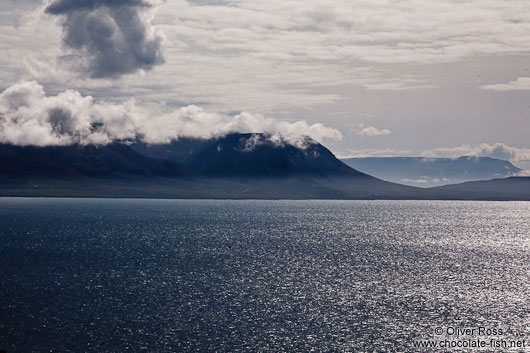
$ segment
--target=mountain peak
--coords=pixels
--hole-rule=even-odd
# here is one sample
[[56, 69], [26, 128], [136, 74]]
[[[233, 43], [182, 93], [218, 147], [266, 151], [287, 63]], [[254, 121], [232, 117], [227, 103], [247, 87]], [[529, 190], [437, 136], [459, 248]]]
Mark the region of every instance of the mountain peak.
[[138, 143], [131, 146], [137, 151], [157, 159], [167, 159], [182, 163], [202, 176], [211, 177], [274, 177], [307, 174], [324, 176], [329, 175], [346, 175], [365, 176], [342, 163], [326, 148], [309, 137], [298, 138], [295, 144], [280, 136], [261, 133], [234, 133], [208, 140], [188, 139], [181, 139], [165, 145], [150, 145]]

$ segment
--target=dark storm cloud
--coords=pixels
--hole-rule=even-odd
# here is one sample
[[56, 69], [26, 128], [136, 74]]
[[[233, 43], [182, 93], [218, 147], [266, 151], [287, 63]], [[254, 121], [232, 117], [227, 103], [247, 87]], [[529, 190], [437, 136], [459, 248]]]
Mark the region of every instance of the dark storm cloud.
[[98, 6], [115, 7], [119, 7], [124, 5], [129, 6], [150, 6], [142, 0], [54, 0], [47, 6], [46, 11], [47, 13], [58, 14], [63, 14], [73, 10], [88, 9], [93, 9]]
[[74, 68], [83, 71], [93, 78], [115, 77], [142, 69], [148, 70], [164, 62], [161, 45], [161, 37], [155, 33], [151, 25], [140, 17], [139, 12], [142, 8], [149, 7], [148, 3], [138, 0], [54, 0], [46, 8], [46, 13], [64, 16], [63, 26], [64, 34], [63, 40], [66, 45], [76, 51], [76, 55], [68, 56], [69, 60], [74, 60]]

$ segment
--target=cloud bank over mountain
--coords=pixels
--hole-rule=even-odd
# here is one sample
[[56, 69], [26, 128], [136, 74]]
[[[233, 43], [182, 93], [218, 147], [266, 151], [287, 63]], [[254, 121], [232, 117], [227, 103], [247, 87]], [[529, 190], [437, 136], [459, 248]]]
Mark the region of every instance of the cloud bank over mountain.
[[132, 100], [122, 104], [95, 101], [91, 96], [83, 96], [76, 90], [67, 90], [54, 96], [46, 95], [43, 87], [34, 81], [27, 81], [13, 85], [0, 94], [0, 142], [18, 145], [35, 145], [40, 146], [82, 144], [107, 144], [115, 140], [138, 139], [148, 143], [167, 143], [182, 137], [200, 138], [205, 139], [224, 135], [235, 132], [265, 133], [270, 134], [273, 141], [280, 143], [287, 143], [302, 147], [307, 143], [306, 135], [317, 141], [339, 140], [343, 137], [339, 131], [320, 124], [309, 124], [304, 121], [289, 122], [243, 113], [232, 116], [209, 112], [195, 105], [191, 105], [172, 111], [168, 111], [159, 106], [140, 107]]
[[63, 43], [74, 52], [62, 59], [72, 65], [75, 69], [87, 74], [93, 78], [115, 77], [140, 70], [148, 70], [164, 62], [161, 45], [162, 37], [155, 30], [148, 19], [141, 16], [141, 10], [151, 6], [143, 0], [120, 1], [102, 0], [52, 0], [45, 9], [45, 13], [62, 16]]

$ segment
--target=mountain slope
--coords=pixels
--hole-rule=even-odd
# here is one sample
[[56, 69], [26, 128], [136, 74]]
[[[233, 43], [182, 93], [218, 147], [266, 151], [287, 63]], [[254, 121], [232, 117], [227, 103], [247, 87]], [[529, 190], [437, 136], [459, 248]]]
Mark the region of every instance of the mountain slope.
[[313, 141], [307, 141], [307, 146], [303, 148], [296, 147], [289, 144], [273, 142], [263, 135], [251, 134], [233, 134], [214, 141], [185, 161], [185, 165], [204, 176], [211, 177], [225, 176], [232, 177], [281, 177], [299, 175], [328, 176], [334, 175], [353, 176], [361, 178], [369, 178], [366, 174], [361, 173], [348, 167], [338, 160], [334, 156], [327, 148]]
[[360, 198], [364, 199], [381, 198], [417, 198], [422, 196], [417, 189], [382, 181], [350, 168], [340, 161], [325, 147], [311, 140], [306, 140], [304, 148], [293, 146], [284, 142], [271, 140], [269, 136], [257, 134], [231, 134], [217, 139], [205, 140], [184, 139], [165, 145], [149, 145], [140, 143], [126, 144], [115, 143], [107, 146], [22, 147], [0, 145], [0, 156], [2, 160], [0, 172], [0, 194], [6, 195], [144, 197], [197, 198]]
[[514, 184], [504, 192], [492, 192], [487, 185], [481, 189], [466, 186], [426, 189], [390, 183], [368, 175], [351, 168], [340, 161], [325, 147], [308, 139], [303, 147], [298, 147], [273, 139], [269, 136], [256, 134], [232, 134], [223, 137], [207, 140], [197, 140], [183, 139], [166, 145], [151, 145], [140, 143], [116, 143], [104, 146], [20, 147], [0, 144], [0, 196], [49, 196], [94, 197], [193, 198], [272, 199], [515, 199], [530, 199], [527, 191], [519, 192], [518, 189], [528, 190], [526, 181]]
[[458, 195], [462, 198], [470, 199], [493, 200], [530, 200], [530, 177], [509, 177], [509, 178], [467, 182], [459, 184], [449, 185], [434, 188], [430, 189], [442, 197], [445, 193], [453, 198]]
[[286, 143], [274, 142], [265, 135], [259, 134], [231, 134], [224, 137], [206, 140], [190, 139], [181, 139], [163, 145], [136, 143], [130, 145], [134, 150], [149, 157], [164, 160], [170, 160], [185, 165], [199, 174], [206, 177], [232, 176], [237, 177], [276, 177], [299, 174], [332, 175], [355, 175], [361, 177], [366, 177], [366, 175], [350, 168], [340, 161], [325, 147], [308, 139], [303, 149]]
[[386, 182], [352, 169], [337, 159], [327, 148], [309, 139], [305, 139], [303, 148], [294, 146], [284, 142], [275, 140], [264, 134], [231, 134], [220, 138], [208, 140], [193, 140], [183, 139], [164, 146], [158, 145], [132, 145], [136, 150], [148, 154], [152, 157], [167, 158], [178, 161], [201, 177], [200, 183], [204, 183], [204, 179], [236, 183], [240, 186], [233, 191], [238, 197], [255, 198], [359, 198], [367, 199], [378, 198], [417, 198], [422, 197], [417, 189]]
[[395, 157], [374, 157], [372, 158], [355, 158], [343, 159], [342, 161], [351, 167], [384, 180], [395, 182], [403, 184], [422, 187], [430, 187], [458, 183], [475, 180], [485, 180], [512, 176], [522, 171], [509, 162], [487, 157], [462, 157], [454, 159], [450, 158]]
[[82, 146], [77, 145], [71, 146], [64, 146], [42, 147], [28, 146], [24, 147], [0, 144], [0, 176], [5, 178], [44, 177], [54, 177], [58, 178], [103, 177], [107, 178], [144, 175], [145, 176], [182, 176], [187, 174], [182, 166], [172, 161], [157, 160], [140, 154], [125, 144], [114, 143], [106, 146], [96, 146], [92, 145]]

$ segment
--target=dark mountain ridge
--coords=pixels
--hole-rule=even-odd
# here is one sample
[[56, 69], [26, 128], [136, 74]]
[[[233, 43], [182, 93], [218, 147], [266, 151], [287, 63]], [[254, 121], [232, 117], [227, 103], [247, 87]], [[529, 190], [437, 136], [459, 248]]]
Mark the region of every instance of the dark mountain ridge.
[[353, 169], [341, 162], [326, 148], [320, 144], [307, 138], [304, 142], [304, 148], [296, 147], [286, 142], [273, 141], [268, 136], [261, 134], [231, 134], [220, 138], [207, 140], [181, 139], [166, 145], [152, 145], [137, 143], [130, 146], [135, 150], [153, 158], [168, 160], [180, 163], [204, 177], [281, 177], [297, 175], [318, 175], [323, 176], [338, 175], [364, 177], [368, 176]]
[[441, 189], [423, 189], [384, 181], [353, 169], [337, 159], [327, 148], [309, 139], [301, 142], [303, 146], [298, 147], [263, 134], [230, 134], [225, 136], [207, 140], [191, 139], [180, 139], [169, 144], [147, 144], [135, 141], [127, 141], [100, 146], [83, 146], [25, 147], [0, 144], [0, 196], [46, 196], [101, 197], [193, 198], [278, 199], [513, 199], [519, 184], [507, 195], [482, 189], [451, 188]]
[[106, 145], [81, 145], [41, 147], [33, 146], [17, 146], [0, 144], [0, 175], [6, 177], [46, 176], [55, 177], [102, 177], [106, 178], [134, 176], [194, 177], [213, 178], [221, 177], [256, 178], [283, 177], [299, 175], [328, 176], [353, 176], [361, 178], [372, 178], [367, 175], [354, 170], [338, 160], [327, 148], [311, 140], [306, 140], [306, 145], [302, 148], [285, 143], [274, 142], [264, 135], [254, 134], [231, 134], [226, 136], [208, 140], [190, 139], [180, 139], [169, 144], [148, 144], [137, 142], [118, 142]]
[[414, 188], [388, 183], [355, 170], [340, 162], [327, 148], [309, 139], [303, 140], [304, 147], [297, 147], [285, 142], [273, 140], [263, 134], [231, 134], [208, 140], [180, 139], [169, 144], [152, 145], [138, 142], [115, 143], [102, 146], [23, 147], [6, 145], [0, 145], [0, 157], [2, 161], [0, 171], [0, 192], [4, 195], [153, 197], [188, 198], [360, 198], [364, 199], [385, 198], [421, 197]]
[[131, 176], [135, 175], [182, 176], [188, 174], [181, 165], [169, 160], [156, 160], [137, 152], [128, 145], [119, 143], [114, 143], [109, 145], [99, 146], [93, 145], [53, 146], [47, 147], [23, 146], [25, 147], [0, 144], [0, 176], [21, 178], [30, 177], [51, 177], [64, 178], [87, 177], [103, 177], [107, 178]]

